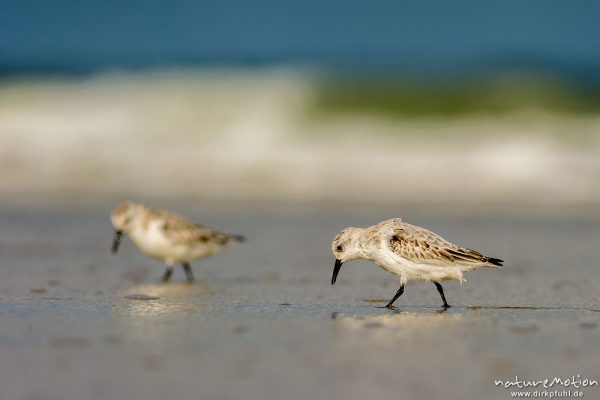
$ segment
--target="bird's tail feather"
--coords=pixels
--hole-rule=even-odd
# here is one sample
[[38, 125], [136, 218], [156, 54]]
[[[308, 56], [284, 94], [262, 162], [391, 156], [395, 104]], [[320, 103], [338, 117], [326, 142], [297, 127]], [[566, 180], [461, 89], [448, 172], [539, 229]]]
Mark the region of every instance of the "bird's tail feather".
[[229, 238], [236, 242], [240, 243], [245, 241], [246, 239], [246, 237], [242, 235], [234, 234], [228, 234]]
[[459, 248], [455, 250], [451, 248], [445, 251], [455, 258], [453, 259], [460, 264], [464, 263], [468, 265], [472, 266], [472, 269], [482, 267], [496, 267], [500, 268], [503, 267], [503, 260], [496, 258], [491, 257], [484, 255], [477, 251], [471, 249], [463, 248]]
[[491, 257], [486, 257], [483, 261], [487, 262], [488, 264], [484, 266], [499, 268], [502, 268], [503, 266], [504, 261], [500, 259]]

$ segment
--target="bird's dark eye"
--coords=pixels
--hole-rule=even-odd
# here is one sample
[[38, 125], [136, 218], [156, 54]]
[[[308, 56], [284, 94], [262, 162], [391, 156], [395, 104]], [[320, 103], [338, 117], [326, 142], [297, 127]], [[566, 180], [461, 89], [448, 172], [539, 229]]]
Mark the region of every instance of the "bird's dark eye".
[[342, 245], [338, 245], [336, 248], [337, 251], [341, 252], [343, 248]]

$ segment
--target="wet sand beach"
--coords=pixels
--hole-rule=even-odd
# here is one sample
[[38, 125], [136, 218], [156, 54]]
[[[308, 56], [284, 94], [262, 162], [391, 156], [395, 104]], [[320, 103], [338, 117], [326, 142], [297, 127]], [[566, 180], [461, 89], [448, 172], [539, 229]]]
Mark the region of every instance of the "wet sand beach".
[[[208, 225], [247, 235], [248, 241], [212, 258], [192, 264], [198, 283], [188, 286], [181, 268], [176, 269], [171, 284], [158, 284], [164, 265], [141, 255], [127, 239], [116, 257], [109, 253], [112, 231], [108, 218], [112, 202], [95, 207], [36, 209], [6, 205], [0, 210], [0, 374], [4, 377], [0, 397], [4, 399], [54, 399], [77, 398], [129, 399], [224, 399], [389, 398], [510, 398], [510, 390], [494, 386], [494, 380], [518, 377], [533, 379], [578, 376], [596, 379], [600, 364], [600, 307], [597, 246], [600, 224], [597, 214], [539, 213], [525, 217], [509, 210], [491, 215], [407, 207], [387, 208], [367, 207], [339, 210], [303, 207], [293, 210], [204, 207], [202, 203], [188, 204], [178, 209]], [[422, 225], [457, 243], [474, 247], [506, 261], [505, 269], [482, 269], [466, 275], [467, 283], [449, 282], [443, 285], [451, 308], [443, 313], [435, 287], [429, 283], [410, 283], [397, 303], [397, 311], [379, 308], [397, 291], [397, 278], [364, 261], [345, 264], [334, 287], [329, 284], [334, 261], [328, 244], [343, 226], [367, 226], [389, 216], [391, 212], [414, 224]], [[588, 399], [600, 393], [598, 387], [583, 389]]]

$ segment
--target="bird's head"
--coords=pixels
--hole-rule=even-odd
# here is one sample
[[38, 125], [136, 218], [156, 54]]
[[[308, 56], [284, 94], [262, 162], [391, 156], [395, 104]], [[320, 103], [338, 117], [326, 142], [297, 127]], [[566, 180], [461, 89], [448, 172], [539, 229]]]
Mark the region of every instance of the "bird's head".
[[335, 238], [332, 243], [332, 247], [331, 248], [335, 258], [335, 264], [331, 284], [335, 284], [341, 265], [345, 262], [357, 259], [362, 257], [364, 253], [362, 248], [360, 245], [360, 238], [365, 229], [360, 228], [350, 227], [341, 231]]
[[111, 214], [111, 220], [112, 224], [115, 229], [115, 233], [111, 252], [116, 253], [118, 249], [122, 235], [130, 231], [132, 224], [132, 222], [138, 210], [138, 205], [130, 202], [121, 203], [117, 208], [115, 208]]

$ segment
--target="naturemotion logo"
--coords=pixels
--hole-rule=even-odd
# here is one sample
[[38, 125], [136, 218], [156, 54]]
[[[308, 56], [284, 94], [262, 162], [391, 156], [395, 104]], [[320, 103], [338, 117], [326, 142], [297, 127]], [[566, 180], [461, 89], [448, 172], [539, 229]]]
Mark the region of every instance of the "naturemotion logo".
[[[527, 379], [516, 376], [513, 378], [505, 380], [499, 379], [494, 380], [495, 387], [502, 387], [508, 389], [518, 389], [520, 390], [511, 392], [511, 397], [555, 398], [574, 398], [583, 397], [584, 393], [578, 389], [593, 387], [598, 387], [599, 384], [597, 379], [591, 379], [583, 377], [580, 374], [569, 377], [556, 377], [540, 379]], [[562, 390], [555, 390], [560, 388]]]

